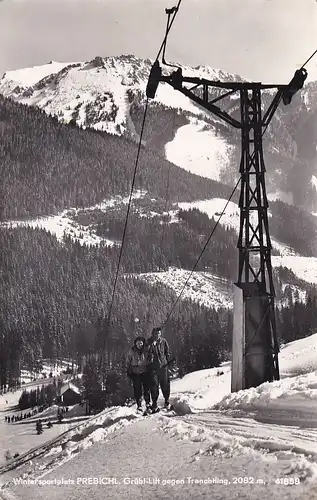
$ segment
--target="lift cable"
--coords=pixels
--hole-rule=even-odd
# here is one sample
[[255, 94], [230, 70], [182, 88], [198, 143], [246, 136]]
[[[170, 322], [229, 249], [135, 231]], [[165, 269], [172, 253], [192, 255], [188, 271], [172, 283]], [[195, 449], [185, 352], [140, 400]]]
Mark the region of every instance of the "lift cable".
[[234, 188], [223, 209], [215, 224], [213, 229], [210, 234], [202, 250], [201, 251], [199, 256], [188, 277], [171, 309], [167, 316], [167, 317], [162, 327], [163, 328], [165, 327], [180, 298], [184, 291], [189, 281], [199, 262], [211, 239], [221, 219], [224, 214], [226, 209], [234, 194], [241, 180], [240, 176]]
[[[120, 267], [123, 251], [124, 242], [126, 234], [129, 215], [131, 207], [133, 193], [136, 176], [140, 153], [141, 148], [144, 129], [148, 106], [149, 99], [147, 97], [141, 130], [140, 137], [137, 154], [134, 171], [130, 194], [124, 228], [120, 250], [112, 293], [112, 294], [107, 320], [103, 343], [102, 349], [101, 353], [103, 354], [105, 350], [106, 346], [106, 342], [108, 334], [110, 324], [113, 305]], [[177, 6], [169, 10], [174, 14], [169, 25], [167, 28], [166, 33], [156, 59], [158, 59], [162, 51], [166, 46], [167, 38], [173, 24], [178, 11], [181, 4], [182, 0], [179, 0]], [[102, 362], [102, 354], [99, 361], [99, 368], [101, 368]]]
[[[161, 54], [161, 53], [165, 47], [167, 42], [168, 35], [174, 22], [176, 16], [179, 10], [182, 0], [179, 0], [177, 6], [169, 10], [173, 13], [173, 15], [171, 20], [168, 26], [167, 25], [166, 33], [158, 53], [156, 60], [158, 60]], [[168, 9], [166, 9], [166, 13], [168, 13]]]
[[317, 48], [308, 59], [303, 64], [300, 68], [301, 69], [303, 69], [310, 60], [314, 57], [317, 52]]
[[160, 251], [159, 268], [159, 272], [160, 272], [162, 268], [163, 254], [163, 248], [165, 237], [167, 221], [165, 220], [164, 222], [164, 215], [167, 211], [167, 207], [169, 199], [168, 197], [169, 193], [170, 176], [171, 164], [170, 164], [168, 168], [167, 177], [166, 190], [165, 203], [163, 211], [163, 216], [162, 229], [160, 241]]
[[[311, 55], [302, 65], [299, 69], [300, 70], [304, 68], [312, 58], [316, 55], [317, 51], [317, 48]], [[270, 120], [266, 125], [262, 133], [262, 139], [270, 123]], [[278, 106], [282, 98], [282, 93], [280, 93], [279, 101]]]
[[[271, 122], [269, 119], [265, 126], [264, 130], [263, 130], [261, 135], [261, 139], [263, 139], [264, 134], [266, 133], [267, 129]], [[280, 92], [280, 94], [277, 106], [279, 105], [282, 99], [282, 92]]]
[[[119, 271], [123, 253], [123, 248], [127, 230], [127, 226], [132, 202], [132, 198], [136, 177], [143, 137], [146, 117], [148, 108], [148, 97], [146, 101], [142, 124], [140, 136], [134, 170], [128, 205], [124, 228], [123, 233], [117, 265], [114, 283], [113, 287], [111, 300], [109, 309], [108, 314], [102, 350], [102, 354], [105, 350], [107, 337], [109, 329], [116, 288], [118, 279]], [[100, 365], [102, 362], [102, 355], [100, 359]]]
[[[167, 223], [168, 222], [163, 220], [162, 225], [162, 229], [160, 241], [160, 252], [159, 267], [159, 271], [160, 273], [162, 267], [163, 253], [163, 248], [164, 242]], [[169, 200], [169, 195], [170, 177], [171, 163], [169, 162], [166, 185], [165, 202], [164, 208], [163, 210], [163, 214], [167, 212], [167, 208]], [[172, 131], [172, 137], [174, 137], [175, 125], [175, 118], [176, 110], [174, 110], [173, 118]]]

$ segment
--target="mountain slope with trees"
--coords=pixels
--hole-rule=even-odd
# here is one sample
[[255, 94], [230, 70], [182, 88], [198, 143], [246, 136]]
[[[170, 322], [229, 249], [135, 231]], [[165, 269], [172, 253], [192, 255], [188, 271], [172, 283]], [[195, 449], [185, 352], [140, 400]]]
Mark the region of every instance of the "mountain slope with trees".
[[[115, 195], [127, 195], [130, 191], [136, 155], [136, 145], [132, 140], [100, 132], [86, 131], [74, 126], [63, 125], [55, 118], [46, 116], [42, 111], [18, 104], [0, 97], [0, 126], [2, 137], [0, 144], [1, 204], [1, 219], [5, 219], [35, 215], [44, 215], [61, 211], [65, 208], [90, 206]], [[228, 197], [231, 189], [223, 184], [191, 174], [167, 161], [151, 150], [142, 148], [136, 184], [136, 188], [147, 189], [155, 196], [164, 198], [166, 193], [166, 177], [170, 177], [169, 201], [189, 201], [193, 199], [217, 196]]]
[[[87, 62], [72, 64], [61, 69], [61, 64], [47, 64], [40, 73], [46, 76], [39, 81], [29, 79], [32, 69], [7, 72], [0, 81], [0, 92], [16, 101], [37, 107], [56, 117], [62, 123], [72, 123], [82, 127], [106, 131], [138, 141], [146, 101], [145, 90], [152, 62], [130, 55], [114, 57], [97, 57]], [[309, 211], [317, 211], [317, 192], [311, 181], [316, 172], [316, 157], [317, 136], [316, 119], [317, 107], [316, 82], [311, 82], [295, 95], [289, 106], [279, 106], [264, 136], [264, 152], [267, 164], [267, 185], [268, 193]], [[144, 145], [158, 152], [164, 157], [166, 144], [174, 139], [177, 131], [193, 117], [197, 119], [223, 141], [231, 146], [232, 155], [221, 176], [223, 182], [234, 185], [240, 158], [241, 133], [191, 101], [168, 85], [161, 83], [155, 98], [149, 102], [145, 131], [143, 138]], [[223, 81], [242, 81], [241, 77], [207, 67], [197, 67], [181, 66], [184, 75]], [[221, 108], [240, 120], [240, 110], [236, 96], [230, 95], [221, 100]], [[263, 92], [263, 103], [266, 110], [272, 99], [272, 92]], [[191, 141], [195, 140], [200, 133], [194, 126], [191, 130]], [[219, 89], [211, 88], [210, 99], [219, 97]], [[182, 167], [185, 159], [180, 151], [176, 165]], [[163, 72], [171, 73], [175, 68], [164, 67]], [[199, 152], [195, 152], [194, 159], [199, 160]], [[211, 161], [210, 170], [212, 175], [213, 166]]]
[[[125, 380], [125, 354], [135, 335], [140, 334], [149, 335], [153, 326], [163, 323], [175, 302], [177, 295], [165, 286], [150, 286], [145, 282], [120, 274], [115, 296], [109, 329], [107, 323], [116, 262], [104, 248], [89, 248], [66, 240], [62, 246], [47, 231], [19, 228], [14, 230], [0, 229], [1, 256], [0, 271], [2, 278], [0, 319], [1, 327], [0, 350], [0, 387], [17, 379], [19, 367], [31, 368], [44, 358], [56, 359], [63, 357], [74, 359], [81, 369], [88, 361], [96, 365], [95, 353], [106, 345], [106, 355], [109, 380]], [[165, 334], [177, 359], [178, 366], [182, 373], [210, 366], [218, 366], [220, 362], [229, 358], [231, 349], [232, 311], [224, 309], [208, 309], [188, 300], [182, 300], [178, 305], [165, 327]], [[288, 301], [276, 310], [280, 337], [284, 342], [308, 335], [317, 327], [316, 306], [316, 292], [308, 289], [307, 303], [301, 303], [294, 298], [290, 290], [286, 290], [285, 297]], [[288, 277], [284, 270], [284, 281]]]
[[[0, 227], [0, 273], [2, 281], [0, 319], [0, 386], [17, 379], [19, 367], [30, 367], [43, 358], [74, 357], [81, 367], [88, 362], [94, 364], [96, 351], [104, 345], [105, 334], [107, 341], [107, 381], [124, 377], [124, 354], [135, 333], [150, 333], [152, 326], [163, 323], [177, 296], [165, 286], [154, 286], [126, 277], [126, 273], [149, 272], [161, 265], [164, 270], [169, 264], [191, 269], [214, 222], [197, 210], [179, 212], [179, 223], [165, 225], [164, 246], [161, 242], [163, 216], [150, 218], [151, 204], [144, 208], [149, 217], [140, 217], [132, 213], [112, 315], [111, 328], [107, 329], [107, 319], [118, 256], [118, 247], [104, 247], [88, 248], [65, 238], [62, 244], [51, 234], [38, 229]], [[1, 219], [44, 215], [75, 206], [83, 209], [79, 217], [88, 217], [84, 208], [116, 195], [129, 195], [136, 152], [135, 143], [129, 139], [62, 124], [38, 110], [0, 98], [0, 128], [3, 139], [0, 143], [1, 201]], [[232, 321], [231, 311], [208, 309], [190, 301], [181, 301], [166, 328], [166, 335], [175, 353], [181, 373], [218, 364], [230, 356]], [[152, 196], [164, 207], [167, 177], [169, 181], [168, 203], [216, 197], [227, 198], [232, 190], [229, 186], [193, 175], [166, 161], [156, 152], [142, 147], [137, 187], [148, 191], [147, 204]], [[220, 226], [200, 264], [202, 270], [207, 266], [214, 272], [233, 280], [236, 276], [236, 233]], [[311, 292], [306, 303], [301, 305], [291, 297], [278, 316], [282, 340], [295, 335], [298, 327], [301, 335], [307, 335], [315, 325], [313, 311], [314, 298]], [[281, 235], [283, 223], [291, 220], [309, 231], [306, 245], [301, 248], [303, 252], [312, 252], [315, 239], [314, 219], [281, 203], [275, 210], [279, 214], [274, 231]], [[93, 218], [99, 235], [121, 240], [126, 207], [99, 217], [98, 222]], [[282, 279], [277, 273], [278, 293], [282, 295], [283, 282], [298, 283], [285, 271]], [[292, 245], [291, 231], [284, 229], [285, 241]], [[311, 324], [304, 323], [306, 308], [310, 310]]]
[[[43, 358], [54, 359], [67, 356], [74, 357], [81, 367], [83, 360], [104, 346], [105, 334], [107, 343], [107, 359], [111, 366], [122, 366], [124, 355], [134, 335], [139, 332], [149, 334], [153, 326], [163, 322], [177, 297], [165, 286], [153, 287], [132, 278], [125, 278], [123, 274], [118, 281], [112, 313], [110, 329], [106, 327], [114, 279], [115, 263], [103, 249], [84, 247], [66, 240], [63, 246], [50, 234], [42, 230], [32, 230], [25, 228], [11, 229], [0, 229], [2, 252], [0, 270], [2, 277], [0, 323], [1, 321], [0, 378], [2, 387], [7, 379], [12, 381], [17, 375], [18, 366], [29, 368]], [[200, 320], [200, 330], [196, 332], [210, 339], [215, 359], [220, 361], [228, 350], [228, 323], [230, 314], [227, 310], [219, 311], [208, 310], [185, 300], [179, 307], [178, 314], [168, 323], [167, 336], [176, 354], [182, 358], [184, 332], [190, 330], [193, 319]], [[140, 321], [135, 324], [135, 317]]]

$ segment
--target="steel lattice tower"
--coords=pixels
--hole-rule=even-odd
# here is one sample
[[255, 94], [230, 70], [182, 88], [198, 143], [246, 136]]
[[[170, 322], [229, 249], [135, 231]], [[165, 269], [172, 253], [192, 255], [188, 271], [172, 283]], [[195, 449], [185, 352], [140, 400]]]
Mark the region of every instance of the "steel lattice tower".
[[[240, 227], [237, 247], [239, 252], [238, 279], [234, 287], [234, 317], [232, 355], [232, 391], [248, 388], [265, 382], [279, 379], [278, 354], [279, 350], [276, 329], [274, 302], [275, 295], [271, 259], [271, 244], [268, 220], [268, 203], [265, 184], [265, 168], [262, 141], [263, 135], [281, 101], [286, 105], [290, 103], [293, 95], [302, 87], [307, 76], [307, 71], [302, 68], [296, 71], [292, 81], [287, 85], [272, 85], [253, 82], [223, 82], [183, 76], [181, 67], [168, 75], [163, 75], [158, 59], [152, 66], [146, 92], [148, 98], [154, 98], [159, 82], [165, 82], [210, 112], [241, 131], [241, 160], [240, 165], [241, 187], [239, 204], [240, 212]], [[235, 115], [219, 108], [214, 104], [235, 93], [239, 93], [240, 120], [236, 119]], [[262, 92], [273, 89], [277, 91], [266, 111], [262, 113]], [[212, 98], [212, 91], [216, 89], [225, 89], [225, 92]]]
[[[238, 240], [239, 260], [237, 288], [241, 292], [235, 291], [234, 327], [233, 360], [233, 373], [235, 368], [238, 373], [242, 370], [241, 375], [232, 380], [232, 389], [245, 388], [279, 378], [278, 355], [278, 347], [274, 309], [274, 299], [275, 295], [271, 259], [271, 242], [269, 233], [268, 214], [268, 204], [265, 183], [265, 168], [262, 144], [263, 128], [265, 124], [262, 117], [261, 86], [257, 87], [240, 89], [241, 129], [241, 143], [242, 147], [240, 168], [241, 182], [241, 188], [239, 204], [240, 212], [240, 228]], [[241, 339], [241, 330], [244, 330], [244, 338]], [[240, 347], [242, 341], [243, 346], [242, 353]]]

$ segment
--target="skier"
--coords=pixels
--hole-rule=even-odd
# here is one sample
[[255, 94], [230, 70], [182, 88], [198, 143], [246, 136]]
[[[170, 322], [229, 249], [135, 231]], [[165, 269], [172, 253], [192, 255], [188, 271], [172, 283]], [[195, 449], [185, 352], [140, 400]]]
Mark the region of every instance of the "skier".
[[36, 426], [36, 430], [38, 435], [43, 433], [43, 428], [41, 420], [39, 420], [38, 422], [37, 420]]
[[149, 380], [147, 368], [147, 352], [145, 338], [141, 336], [135, 337], [134, 343], [127, 356], [127, 375], [131, 380], [133, 385], [134, 395], [137, 405], [137, 410], [142, 412], [142, 389], [146, 405], [146, 409], [150, 410], [150, 397]]
[[156, 413], [159, 409], [157, 405], [157, 402], [159, 394], [159, 386], [161, 388], [165, 402], [164, 407], [170, 411], [172, 407], [169, 401], [170, 395], [170, 380], [168, 366], [170, 359], [170, 352], [168, 343], [165, 338], [162, 337], [162, 332], [161, 327], [157, 327], [153, 328], [151, 337], [147, 340], [148, 348], [149, 376], [152, 401], [152, 413]]

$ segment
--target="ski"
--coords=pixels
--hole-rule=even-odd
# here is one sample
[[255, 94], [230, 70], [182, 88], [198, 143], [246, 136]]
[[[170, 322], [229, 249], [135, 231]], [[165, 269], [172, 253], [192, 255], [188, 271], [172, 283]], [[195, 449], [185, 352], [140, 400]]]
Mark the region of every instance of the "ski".
[[145, 417], [148, 416], [153, 415], [152, 411], [147, 411], [146, 409], [143, 413], [144, 418]]
[[152, 409], [146, 410], [144, 411], [143, 416], [147, 416], [156, 414], [156, 413], [160, 412], [160, 408], [157, 408], [156, 411], [153, 412]]
[[162, 407], [161, 410], [162, 413], [168, 415], [176, 415], [175, 409], [174, 406], [171, 405], [170, 408], [168, 408]]
[[155, 415], [157, 413], [161, 413], [165, 414], [176, 415], [175, 408], [171, 404], [170, 408], [160, 407], [159, 406], [155, 412], [154, 413], [151, 409], [149, 410], [145, 410], [143, 414], [143, 416]]

